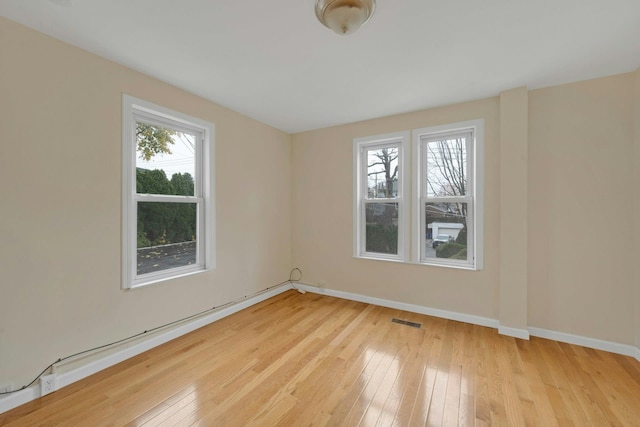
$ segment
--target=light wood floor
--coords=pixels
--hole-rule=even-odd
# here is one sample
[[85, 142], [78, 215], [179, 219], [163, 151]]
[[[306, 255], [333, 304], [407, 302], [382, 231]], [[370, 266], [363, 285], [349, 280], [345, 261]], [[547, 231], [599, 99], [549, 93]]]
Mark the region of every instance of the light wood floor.
[[[499, 335], [492, 329], [333, 298], [289, 291], [20, 407], [0, 415], [0, 424], [10, 426], [46, 425], [81, 426], [175, 426], [273, 426], [337, 425], [341, 426], [498, 425], [640, 426], [640, 363], [632, 358], [542, 339], [519, 340]], [[391, 322], [394, 317], [424, 324], [420, 330]]]

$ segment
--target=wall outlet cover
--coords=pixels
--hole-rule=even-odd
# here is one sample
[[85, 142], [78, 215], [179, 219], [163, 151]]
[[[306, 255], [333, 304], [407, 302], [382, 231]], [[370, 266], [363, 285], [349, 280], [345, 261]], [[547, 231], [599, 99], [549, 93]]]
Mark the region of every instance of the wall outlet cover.
[[40, 380], [41, 392], [41, 396], [43, 396], [52, 392], [56, 390], [56, 375], [54, 374], [48, 374], [50, 375], [45, 375], [41, 376]]

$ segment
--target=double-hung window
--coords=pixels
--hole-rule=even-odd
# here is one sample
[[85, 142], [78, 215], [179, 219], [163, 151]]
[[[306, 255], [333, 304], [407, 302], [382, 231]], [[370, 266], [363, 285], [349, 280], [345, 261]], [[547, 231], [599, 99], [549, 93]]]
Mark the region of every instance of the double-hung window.
[[414, 260], [421, 263], [476, 269], [481, 268], [481, 217], [482, 213], [479, 180], [479, 176], [477, 172], [478, 158], [482, 156], [482, 120], [442, 126], [413, 130], [414, 180]]
[[483, 160], [483, 119], [413, 130], [411, 152], [409, 148], [409, 132], [354, 139], [354, 256], [471, 269], [482, 269], [482, 176], [480, 168]]
[[214, 127], [211, 123], [123, 94], [123, 288], [132, 288], [214, 268], [214, 252], [213, 227], [215, 223], [213, 202], [214, 186], [213, 177]]
[[407, 176], [406, 159], [409, 136], [407, 132], [357, 139], [354, 145], [355, 178], [354, 182], [356, 195], [354, 203], [354, 255], [360, 257], [379, 258], [393, 260], [403, 260], [407, 254], [408, 211], [407, 200]]

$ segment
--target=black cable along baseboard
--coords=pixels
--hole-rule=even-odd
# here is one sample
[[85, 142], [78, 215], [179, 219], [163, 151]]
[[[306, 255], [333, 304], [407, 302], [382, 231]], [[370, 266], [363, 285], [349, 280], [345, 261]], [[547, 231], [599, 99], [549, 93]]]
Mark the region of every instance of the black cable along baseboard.
[[[302, 271], [296, 267], [290, 271], [289, 279], [276, 285], [266, 288], [255, 293], [218, 306], [213, 307], [192, 315], [161, 325], [113, 342], [78, 352], [58, 359], [50, 364], [45, 368], [29, 383], [15, 390], [0, 392], [0, 396], [12, 394], [21, 391], [30, 387], [50, 369], [62, 362], [96, 351], [111, 347], [134, 339], [142, 336], [177, 324], [182, 323], [212, 312], [243, 301], [254, 296], [258, 295], [288, 283], [293, 287], [293, 281], [301, 280], [302, 276]], [[299, 277], [293, 280], [293, 273], [299, 272]]]

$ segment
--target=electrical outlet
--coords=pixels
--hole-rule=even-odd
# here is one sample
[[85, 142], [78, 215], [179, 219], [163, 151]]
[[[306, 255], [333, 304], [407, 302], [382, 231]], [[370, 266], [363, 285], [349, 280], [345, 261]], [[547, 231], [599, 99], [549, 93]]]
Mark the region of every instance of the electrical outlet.
[[52, 392], [56, 390], [56, 375], [54, 374], [51, 374], [47, 375], [43, 375], [40, 379], [41, 392], [41, 396], [43, 396]]

